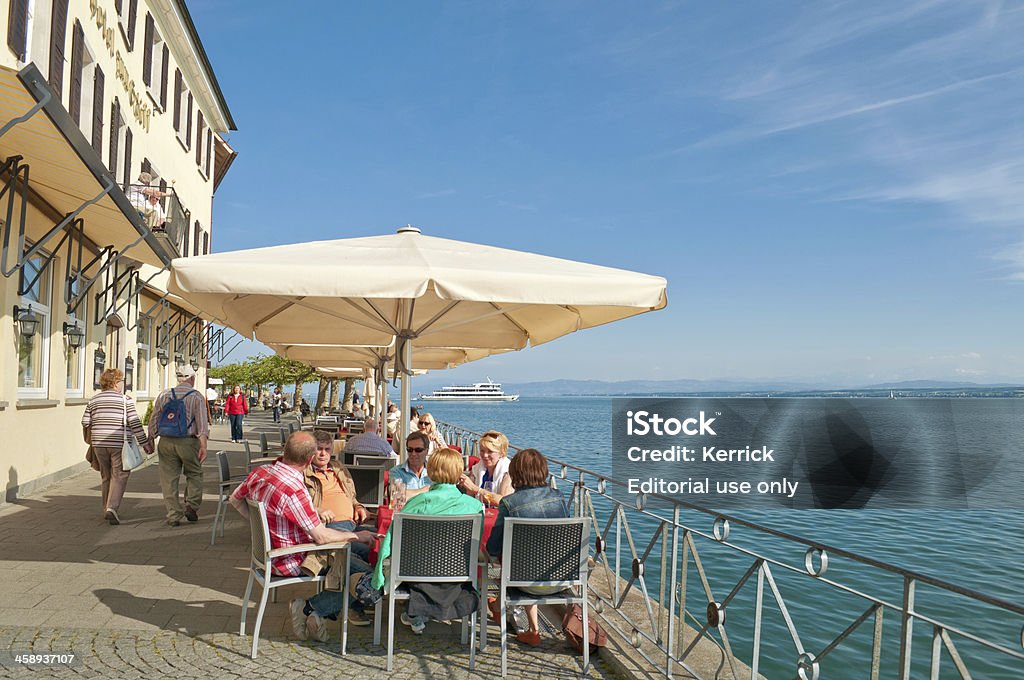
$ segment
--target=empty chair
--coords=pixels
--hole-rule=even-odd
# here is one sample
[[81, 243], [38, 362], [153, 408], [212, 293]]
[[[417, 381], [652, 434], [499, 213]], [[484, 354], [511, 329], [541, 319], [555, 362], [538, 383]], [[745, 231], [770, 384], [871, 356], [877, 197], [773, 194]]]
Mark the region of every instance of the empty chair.
[[251, 445], [248, 440], [243, 440], [243, 444], [246, 452], [248, 466], [250, 469], [255, 466], [274, 462], [276, 458], [271, 456], [254, 457]]
[[353, 466], [346, 466], [353, 479], [356, 491], [357, 500], [360, 504], [369, 509], [375, 509], [384, 503], [385, 478], [386, 470], [383, 466], [364, 467], [351, 465]]
[[[507, 625], [506, 614], [509, 607], [534, 604], [580, 604], [582, 609], [583, 649], [583, 674], [589, 670], [589, 612], [587, 595], [588, 577], [588, 544], [591, 518], [506, 518], [504, 522], [501, 573], [498, 595], [500, 614], [499, 620], [501, 635], [501, 666], [502, 678], [507, 674]], [[550, 589], [550, 594], [536, 594], [535, 589]]]
[[288, 429], [281, 427], [283, 428], [279, 428], [279, 433], [282, 449], [287, 442], [287, 438], [289, 433]]
[[352, 461], [352, 465], [364, 467], [382, 467], [385, 469], [391, 469], [397, 462], [397, 458], [375, 454], [356, 454], [351, 457]]
[[224, 524], [227, 512], [228, 499], [233, 487], [245, 479], [245, 475], [237, 476], [231, 475], [227, 451], [217, 451], [216, 456], [218, 464], [219, 486], [219, 495], [217, 508], [212, 528], [211, 545], [214, 545], [219, 523], [221, 536], [223, 536]]
[[[393, 665], [395, 614], [395, 601], [409, 599], [408, 583], [468, 583], [478, 586], [478, 557], [483, 518], [481, 514], [465, 515], [413, 515], [397, 513], [391, 526], [391, 568], [387, 579], [388, 609], [388, 643], [387, 670], [391, 672]], [[470, 671], [475, 669], [477, 618], [483, 608], [483, 588], [479, 588], [479, 602], [476, 610], [462, 621], [462, 644], [467, 642], [467, 623], [469, 630], [470, 656]], [[374, 644], [379, 644], [380, 634], [382, 602], [376, 607]]]
[[[260, 629], [268, 598], [269, 592], [273, 589], [298, 583], [322, 583], [325, 579], [325, 575], [309, 576], [279, 576], [272, 573], [274, 559], [296, 553], [314, 550], [344, 550], [345, 560], [349, 560], [348, 543], [314, 544], [302, 544], [285, 548], [272, 549], [265, 504], [247, 499], [251, 540], [251, 557], [249, 574], [241, 612], [240, 637], [245, 635], [247, 612], [254, 582], [258, 582], [262, 590], [253, 635], [251, 658], [256, 659]], [[342, 654], [346, 652], [347, 641], [348, 599], [344, 597], [342, 616]]]

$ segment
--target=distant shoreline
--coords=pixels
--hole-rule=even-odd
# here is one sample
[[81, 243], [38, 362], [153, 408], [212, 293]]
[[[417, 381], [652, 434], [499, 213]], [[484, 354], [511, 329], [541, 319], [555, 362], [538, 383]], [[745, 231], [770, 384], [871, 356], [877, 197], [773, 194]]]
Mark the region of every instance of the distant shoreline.
[[1024, 387], [994, 388], [953, 389], [855, 390], [759, 391], [715, 391], [693, 392], [629, 392], [607, 393], [550, 393], [522, 394], [520, 398], [618, 398], [651, 397], [675, 398], [679, 397], [716, 398], [854, 398], [889, 399], [891, 394], [894, 399], [933, 398], [953, 399], [958, 398], [1024, 398]]

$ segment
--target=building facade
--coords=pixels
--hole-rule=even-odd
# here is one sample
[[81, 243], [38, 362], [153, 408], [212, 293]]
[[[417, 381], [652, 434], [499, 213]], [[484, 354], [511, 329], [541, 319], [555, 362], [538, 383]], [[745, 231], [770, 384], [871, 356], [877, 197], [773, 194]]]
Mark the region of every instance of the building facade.
[[0, 289], [0, 467], [6, 481], [0, 503], [28, 494], [86, 466], [80, 418], [104, 368], [116, 367], [126, 372], [126, 389], [143, 414], [158, 392], [173, 381], [175, 362], [193, 364], [199, 372], [197, 387], [204, 387], [207, 361], [222, 336], [184, 302], [166, 293], [166, 269], [172, 259], [209, 253], [212, 247], [213, 194], [236, 156], [224, 137], [236, 127], [183, 0], [9, 0], [0, 6], [0, 33], [7, 41], [0, 49], [0, 227], [3, 233]]

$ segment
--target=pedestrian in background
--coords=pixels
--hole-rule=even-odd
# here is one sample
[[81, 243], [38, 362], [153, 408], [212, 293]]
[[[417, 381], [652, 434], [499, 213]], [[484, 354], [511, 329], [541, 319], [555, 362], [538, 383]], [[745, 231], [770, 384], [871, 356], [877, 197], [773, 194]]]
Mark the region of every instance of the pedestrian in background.
[[225, 404], [225, 412], [228, 416], [230, 422], [231, 442], [236, 443], [242, 442], [243, 437], [243, 426], [244, 416], [249, 413], [249, 402], [241, 392], [240, 386], [236, 385], [232, 388], [232, 392], [227, 398]]
[[82, 419], [83, 437], [93, 450], [95, 465], [101, 475], [102, 501], [105, 519], [112, 525], [120, 524], [118, 512], [131, 471], [123, 469], [121, 455], [128, 429], [148, 454], [152, 454], [153, 446], [144, 429], [133, 401], [123, 395], [124, 373], [117, 369], [107, 369], [100, 375], [100, 390], [88, 402]]

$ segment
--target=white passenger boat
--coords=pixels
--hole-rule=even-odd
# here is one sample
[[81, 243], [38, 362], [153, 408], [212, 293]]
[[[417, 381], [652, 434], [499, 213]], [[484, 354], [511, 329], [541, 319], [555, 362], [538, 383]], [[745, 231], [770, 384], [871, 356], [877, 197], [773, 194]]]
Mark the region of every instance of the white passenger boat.
[[518, 401], [519, 394], [504, 394], [500, 383], [495, 383], [488, 377], [486, 382], [475, 383], [471, 385], [458, 385], [448, 386], [434, 390], [432, 394], [419, 394], [417, 399], [427, 401], [460, 401], [495, 402]]

